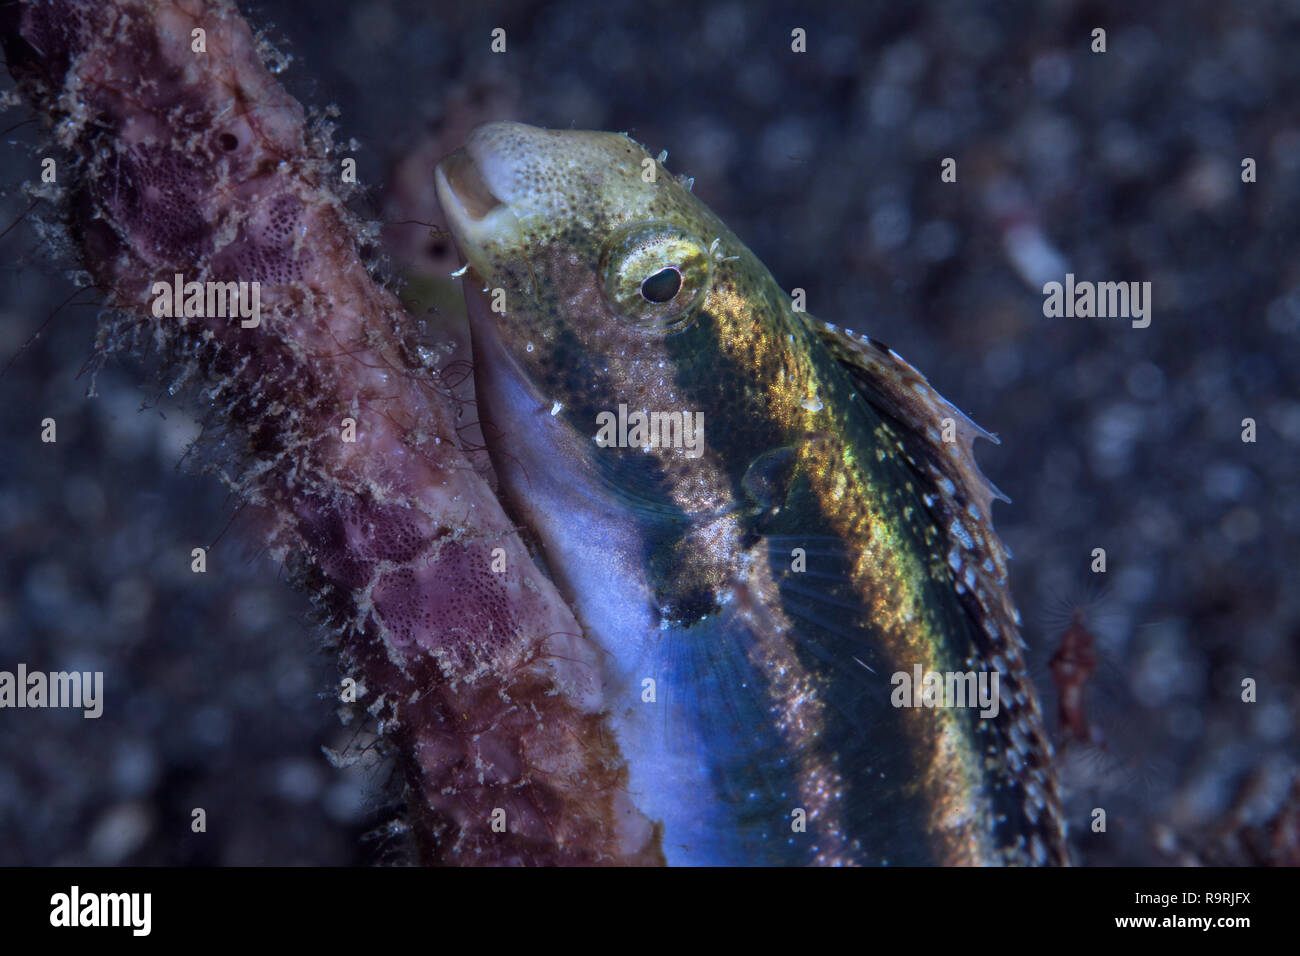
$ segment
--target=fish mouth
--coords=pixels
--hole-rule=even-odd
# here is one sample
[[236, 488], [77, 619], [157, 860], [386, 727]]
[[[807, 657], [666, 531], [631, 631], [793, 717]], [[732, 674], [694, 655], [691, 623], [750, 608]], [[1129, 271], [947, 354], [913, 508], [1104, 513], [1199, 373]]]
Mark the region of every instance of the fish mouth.
[[492, 275], [487, 252], [489, 246], [513, 246], [520, 224], [508, 205], [489, 184], [483, 165], [467, 145], [446, 157], [435, 168], [435, 184], [438, 201], [454, 240], [463, 258], [480, 277]]
[[532, 127], [510, 122], [495, 122], [478, 127], [469, 134], [463, 146], [443, 159], [435, 169], [435, 185], [439, 203], [458, 247], [475, 272], [485, 277], [493, 273], [488, 267], [488, 249], [494, 249], [499, 253], [514, 253], [522, 231], [521, 210], [527, 209], [532, 192], [521, 173], [530, 156]]
[[[514, 122], [494, 122], [477, 127], [467, 138], [464, 146], [444, 158], [435, 169], [435, 186], [442, 211], [459, 252], [477, 279], [466, 285], [468, 296], [476, 295], [471, 286], [505, 283], [523, 296], [524, 301], [535, 299], [538, 288], [537, 275], [529, 259], [530, 248], [523, 238], [527, 234], [535, 234], [539, 194], [532, 177], [548, 148], [554, 150], [554, 133]], [[512, 277], [514, 265], [522, 263], [527, 274]]]
[[491, 213], [505, 204], [491, 190], [484, 179], [480, 167], [465, 149], [460, 148], [439, 163], [436, 172], [436, 182], [439, 199], [448, 215], [455, 215], [472, 223], [481, 222]]
[[[439, 202], [458, 246], [476, 272], [486, 277], [488, 252], [513, 260], [522, 245], [535, 247], [556, 234], [565, 223], [589, 218], [593, 207], [615, 184], [625, 180], [640, 187], [644, 150], [623, 135], [588, 131], [549, 130], [509, 121], [496, 121], [477, 126], [466, 138], [462, 147], [442, 160], [435, 170], [435, 184]], [[617, 170], [618, 175], [602, 173], [604, 169]]]

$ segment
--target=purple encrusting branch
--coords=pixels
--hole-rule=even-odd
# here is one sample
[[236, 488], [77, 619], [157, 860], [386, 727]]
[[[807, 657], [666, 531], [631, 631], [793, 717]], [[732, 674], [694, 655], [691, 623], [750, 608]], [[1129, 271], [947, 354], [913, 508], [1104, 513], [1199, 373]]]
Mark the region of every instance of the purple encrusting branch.
[[[309, 130], [302, 108], [265, 68], [258, 43], [232, 4], [197, 0], [33, 0], [3, 12], [8, 67], [68, 157], [64, 222], [88, 272], [115, 312], [101, 331], [101, 345], [154, 351], [170, 372], [198, 383], [201, 401], [223, 434], [214, 467], [243, 500], [271, 515], [267, 543], [322, 608], [345, 675], [353, 678], [406, 778], [409, 820], [425, 861], [462, 863], [663, 862], [654, 831], [625, 794], [626, 770], [607, 727], [600, 657], [549, 580], [539, 572], [495, 497], [457, 444], [454, 415], [436, 377], [416, 356], [411, 319], [362, 262], [367, 227], [346, 208], [340, 165], [325, 133]], [[183, 281], [259, 283], [261, 321], [249, 328], [237, 317], [156, 317], [153, 285]]]

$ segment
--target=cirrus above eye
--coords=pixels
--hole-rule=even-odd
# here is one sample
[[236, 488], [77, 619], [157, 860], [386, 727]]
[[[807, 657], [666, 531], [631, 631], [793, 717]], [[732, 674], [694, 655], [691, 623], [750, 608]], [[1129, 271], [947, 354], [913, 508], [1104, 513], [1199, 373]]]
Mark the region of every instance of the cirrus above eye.
[[713, 281], [712, 258], [707, 245], [691, 232], [671, 222], [651, 220], [626, 224], [611, 234], [605, 242], [600, 259], [601, 289], [606, 302], [615, 314], [638, 325], [675, 331], [689, 324]]
[[642, 297], [649, 302], [659, 304], [669, 302], [676, 296], [682, 285], [682, 275], [675, 267], [667, 267], [647, 277], [642, 283], [640, 289]]

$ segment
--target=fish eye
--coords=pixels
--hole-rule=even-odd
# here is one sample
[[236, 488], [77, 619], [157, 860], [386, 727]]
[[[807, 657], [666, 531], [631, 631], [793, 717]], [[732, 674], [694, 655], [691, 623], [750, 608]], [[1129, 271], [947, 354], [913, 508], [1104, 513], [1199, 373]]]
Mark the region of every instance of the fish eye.
[[712, 258], [704, 243], [688, 231], [664, 220], [627, 224], [613, 233], [605, 243], [600, 260], [601, 287], [605, 301], [616, 314], [634, 323], [674, 330], [689, 324], [696, 308], [712, 282]]
[[642, 297], [652, 303], [663, 303], [671, 301], [677, 294], [682, 285], [682, 278], [680, 272], [674, 267], [667, 267], [646, 278], [642, 283], [640, 289]]

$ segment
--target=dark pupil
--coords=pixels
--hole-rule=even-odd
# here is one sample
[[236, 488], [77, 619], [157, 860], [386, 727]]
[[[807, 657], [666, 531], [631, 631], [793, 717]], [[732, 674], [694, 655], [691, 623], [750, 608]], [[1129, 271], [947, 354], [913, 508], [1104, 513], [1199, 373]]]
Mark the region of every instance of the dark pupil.
[[664, 303], [673, 299], [680, 289], [682, 281], [680, 273], [674, 267], [668, 267], [657, 272], [645, 279], [641, 286], [641, 294], [648, 301], [654, 303]]

